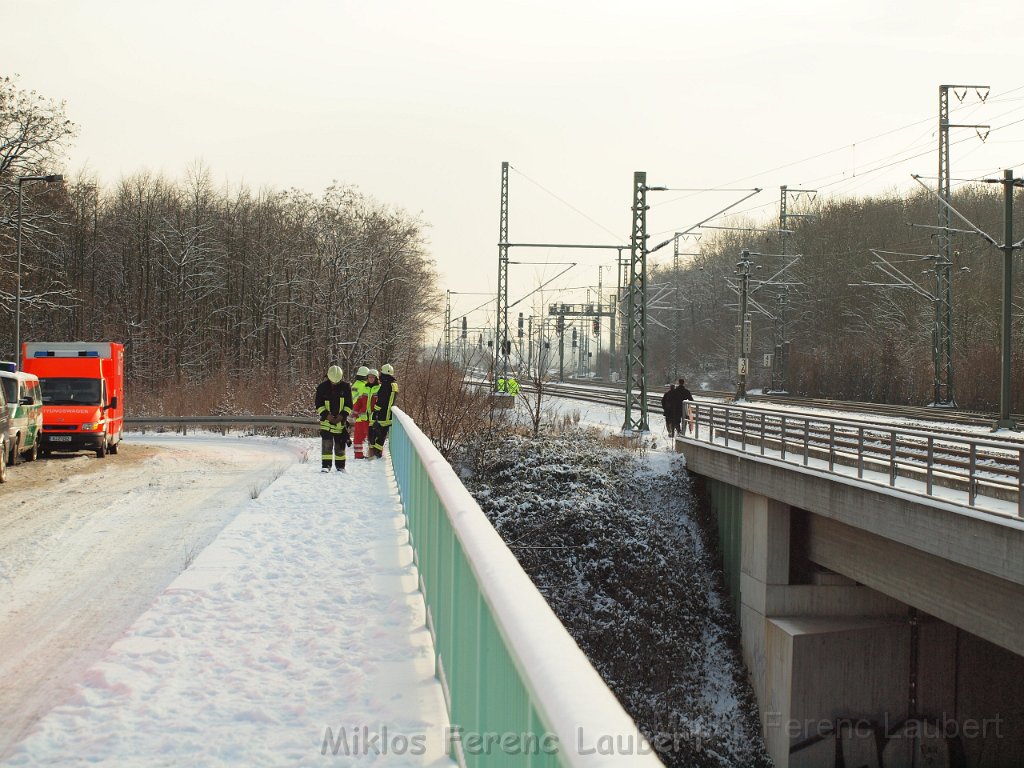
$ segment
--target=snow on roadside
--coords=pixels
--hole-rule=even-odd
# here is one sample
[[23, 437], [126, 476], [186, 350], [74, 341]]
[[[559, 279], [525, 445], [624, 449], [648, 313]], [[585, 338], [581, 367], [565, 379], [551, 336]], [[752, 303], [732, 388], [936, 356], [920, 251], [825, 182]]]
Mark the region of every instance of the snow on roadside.
[[119, 765], [234, 765], [367, 764], [397, 760], [401, 765], [449, 765], [441, 741], [446, 718], [440, 686], [433, 673], [433, 653], [400, 504], [386, 462], [349, 462], [349, 472], [320, 475], [317, 461], [292, 465], [241, 512], [89, 671], [71, 698], [42, 718], [33, 734], [16, 747], [6, 765], [109, 763]]

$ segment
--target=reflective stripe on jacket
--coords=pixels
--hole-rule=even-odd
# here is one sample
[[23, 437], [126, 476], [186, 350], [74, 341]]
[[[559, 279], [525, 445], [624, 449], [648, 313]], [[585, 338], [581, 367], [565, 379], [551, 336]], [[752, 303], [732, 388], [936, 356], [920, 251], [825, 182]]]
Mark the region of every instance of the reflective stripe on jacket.
[[389, 426], [392, 422], [392, 410], [398, 391], [398, 384], [394, 377], [384, 373], [381, 377], [381, 383], [376, 395], [376, 400], [374, 406], [372, 421], [384, 426]]
[[[346, 415], [352, 412], [352, 393], [350, 385], [344, 381], [334, 384], [325, 379], [317, 388], [315, 398], [315, 409], [320, 421], [321, 431], [337, 434], [343, 432], [346, 427]], [[332, 424], [327, 418], [332, 415], [336, 416], [338, 423]]]

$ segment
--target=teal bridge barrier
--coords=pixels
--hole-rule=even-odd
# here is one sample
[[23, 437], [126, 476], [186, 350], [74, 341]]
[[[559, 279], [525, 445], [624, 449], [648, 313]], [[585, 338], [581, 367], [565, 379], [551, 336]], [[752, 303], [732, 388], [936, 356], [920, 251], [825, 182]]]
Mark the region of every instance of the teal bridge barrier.
[[435, 650], [435, 671], [444, 691], [452, 733], [450, 752], [460, 765], [540, 768], [550, 766], [658, 766], [662, 763], [528, 577], [448, 463], [406, 413], [397, 410], [389, 441], [391, 458], [408, 525]]

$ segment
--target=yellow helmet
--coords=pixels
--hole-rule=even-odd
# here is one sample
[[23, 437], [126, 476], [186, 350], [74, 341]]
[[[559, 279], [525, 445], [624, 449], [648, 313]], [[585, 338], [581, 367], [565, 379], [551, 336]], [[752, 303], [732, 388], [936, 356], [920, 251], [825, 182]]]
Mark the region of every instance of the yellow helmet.
[[379, 378], [379, 373], [376, 369], [372, 369], [372, 368], [368, 370], [368, 375], [371, 375], [375, 377], [375, 378]]
[[370, 373], [370, 369], [365, 365], [359, 367], [357, 371], [357, 376], [364, 377]]
[[383, 374], [392, 375], [394, 374], [394, 367], [390, 364], [383, 364], [380, 369]]
[[327, 378], [334, 384], [339, 383], [343, 377], [343, 371], [338, 365], [331, 365], [327, 372]]

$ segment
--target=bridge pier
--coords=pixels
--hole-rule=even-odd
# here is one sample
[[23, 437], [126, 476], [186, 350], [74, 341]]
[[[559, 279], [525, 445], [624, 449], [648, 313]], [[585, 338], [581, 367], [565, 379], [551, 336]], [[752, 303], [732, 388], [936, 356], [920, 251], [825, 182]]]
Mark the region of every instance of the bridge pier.
[[[740, 618], [744, 657], [757, 696], [767, 748], [776, 766], [821, 765], [816, 745], [790, 756], [790, 747], [823, 736], [819, 744], [826, 749], [832, 747], [833, 712], [870, 718], [880, 704], [888, 711], [905, 713], [907, 671], [905, 665], [906, 606], [837, 574], [808, 569], [801, 564], [790, 506], [758, 494], [742, 493], [742, 539], [740, 573]], [[803, 751], [810, 762], [800, 758]]]
[[[949, 526], [913, 529], [894, 499], [853, 496], [849, 487], [814, 493], [815, 479], [785, 470], [775, 476], [764, 466], [702, 448], [699, 456], [686, 446], [688, 465], [701, 476], [718, 519], [726, 576], [741, 627], [743, 656], [759, 706], [766, 746], [776, 766], [972, 766], [1024, 765], [1024, 657], [1017, 648], [1024, 639], [1024, 590], [1010, 563], [1017, 560], [1010, 542], [1020, 534], [971, 517], [971, 533], [961, 550], [978, 549], [978, 557], [936, 556], [899, 541], [929, 534], [940, 541]], [[857, 528], [845, 512], [860, 507], [865, 518], [895, 522], [900, 536]]]

